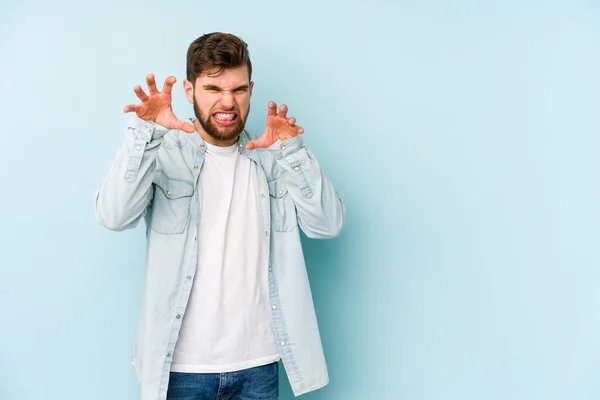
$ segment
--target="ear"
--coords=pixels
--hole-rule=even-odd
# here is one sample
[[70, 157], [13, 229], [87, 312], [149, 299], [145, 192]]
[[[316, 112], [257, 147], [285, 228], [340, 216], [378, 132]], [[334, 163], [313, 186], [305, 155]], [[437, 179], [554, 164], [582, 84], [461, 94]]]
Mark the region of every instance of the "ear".
[[252, 94], [254, 83], [252, 80], [249, 85], [249, 94], [251, 98]]
[[194, 86], [189, 80], [185, 79], [183, 83], [184, 91], [185, 95], [187, 99], [190, 104], [193, 104], [194, 92]]

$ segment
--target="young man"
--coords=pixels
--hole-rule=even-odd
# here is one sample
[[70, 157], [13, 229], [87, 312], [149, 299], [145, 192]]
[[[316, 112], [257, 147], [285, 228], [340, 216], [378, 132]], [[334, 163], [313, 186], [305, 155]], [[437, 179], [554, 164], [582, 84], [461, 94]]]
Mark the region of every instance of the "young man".
[[301, 246], [299, 228], [310, 238], [332, 238], [339, 234], [345, 219], [344, 204], [312, 153], [302, 142], [303, 129], [287, 113], [287, 106], [269, 102], [264, 134], [253, 140], [244, 128], [250, 108], [252, 66], [245, 42], [230, 34], [212, 33], [200, 37], [190, 44], [187, 56], [187, 78], [184, 83], [185, 96], [193, 106], [196, 118], [190, 124], [177, 119], [171, 107], [171, 93], [175, 78], [168, 77], [159, 93], [153, 75], [147, 75], [148, 94], [136, 85], [134, 90], [141, 104], [125, 106], [124, 112], [135, 112], [126, 129], [126, 138], [98, 191], [95, 202], [95, 218], [106, 228], [117, 231], [132, 228], [144, 217], [147, 225], [147, 263], [140, 322], [132, 361], [141, 383], [142, 400], [175, 399], [276, 399], [278, 395], [278, 360], [282, 361], [295, 396], [321, 388], [328, 383], [328, 375]]

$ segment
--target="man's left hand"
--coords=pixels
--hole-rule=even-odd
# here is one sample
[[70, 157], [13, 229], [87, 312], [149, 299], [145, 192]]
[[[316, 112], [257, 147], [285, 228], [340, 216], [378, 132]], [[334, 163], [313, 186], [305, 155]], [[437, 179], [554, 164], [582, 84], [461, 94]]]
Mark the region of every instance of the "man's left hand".
[[278, 140], [284, 141], [303, 133], [304, 129], [300, 126], [296, 125], [296, 119], [293, 117], [287, 117], [287, 113], [288, 109], [287, 105], [283, 104], [279, 107], [279, 113], [277, 113], [277, 106], [275, 102], [269, 102], [266, 123], [266, 128], [263, 134], [256, 140], [250, 141], [246, 144], [246, 148], [250, 150], [258, 148], [266, 148], [270, 146]]

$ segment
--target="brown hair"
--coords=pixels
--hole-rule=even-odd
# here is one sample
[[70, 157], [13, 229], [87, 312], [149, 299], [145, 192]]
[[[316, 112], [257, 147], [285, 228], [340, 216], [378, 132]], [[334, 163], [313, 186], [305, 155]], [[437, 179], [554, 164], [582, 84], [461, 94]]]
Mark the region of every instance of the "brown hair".
[[248, 75], [250, 80], [252, 71], [252, 67], [246, 43], [238, 37], [232, 34], [217, 32], [212, 32], [199, 37], [190, 44], [187, 54], [187, 79], [194, 85], [198, 77], [205, 73], [220, 75], [224, 69], [235, 68], [246, 65], [248, 69]]

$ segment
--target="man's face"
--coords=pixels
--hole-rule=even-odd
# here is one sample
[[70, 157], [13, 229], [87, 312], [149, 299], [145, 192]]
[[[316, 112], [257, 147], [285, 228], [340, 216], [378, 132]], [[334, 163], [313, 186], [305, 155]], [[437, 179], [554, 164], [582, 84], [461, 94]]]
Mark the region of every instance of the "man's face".
[[221, 74], [217, 76], [205, 73], [196, 79], [195, 86], [186, 80], [184, 86], [187, 98], [194, 106], [194, 111], [203, 131], [214, 140], [214, 144], [228, 144], [235, 141], [244, 128], [250, 109], [250, 100], [253, 84], [249, 80], [247, 66], [223, 70]]

